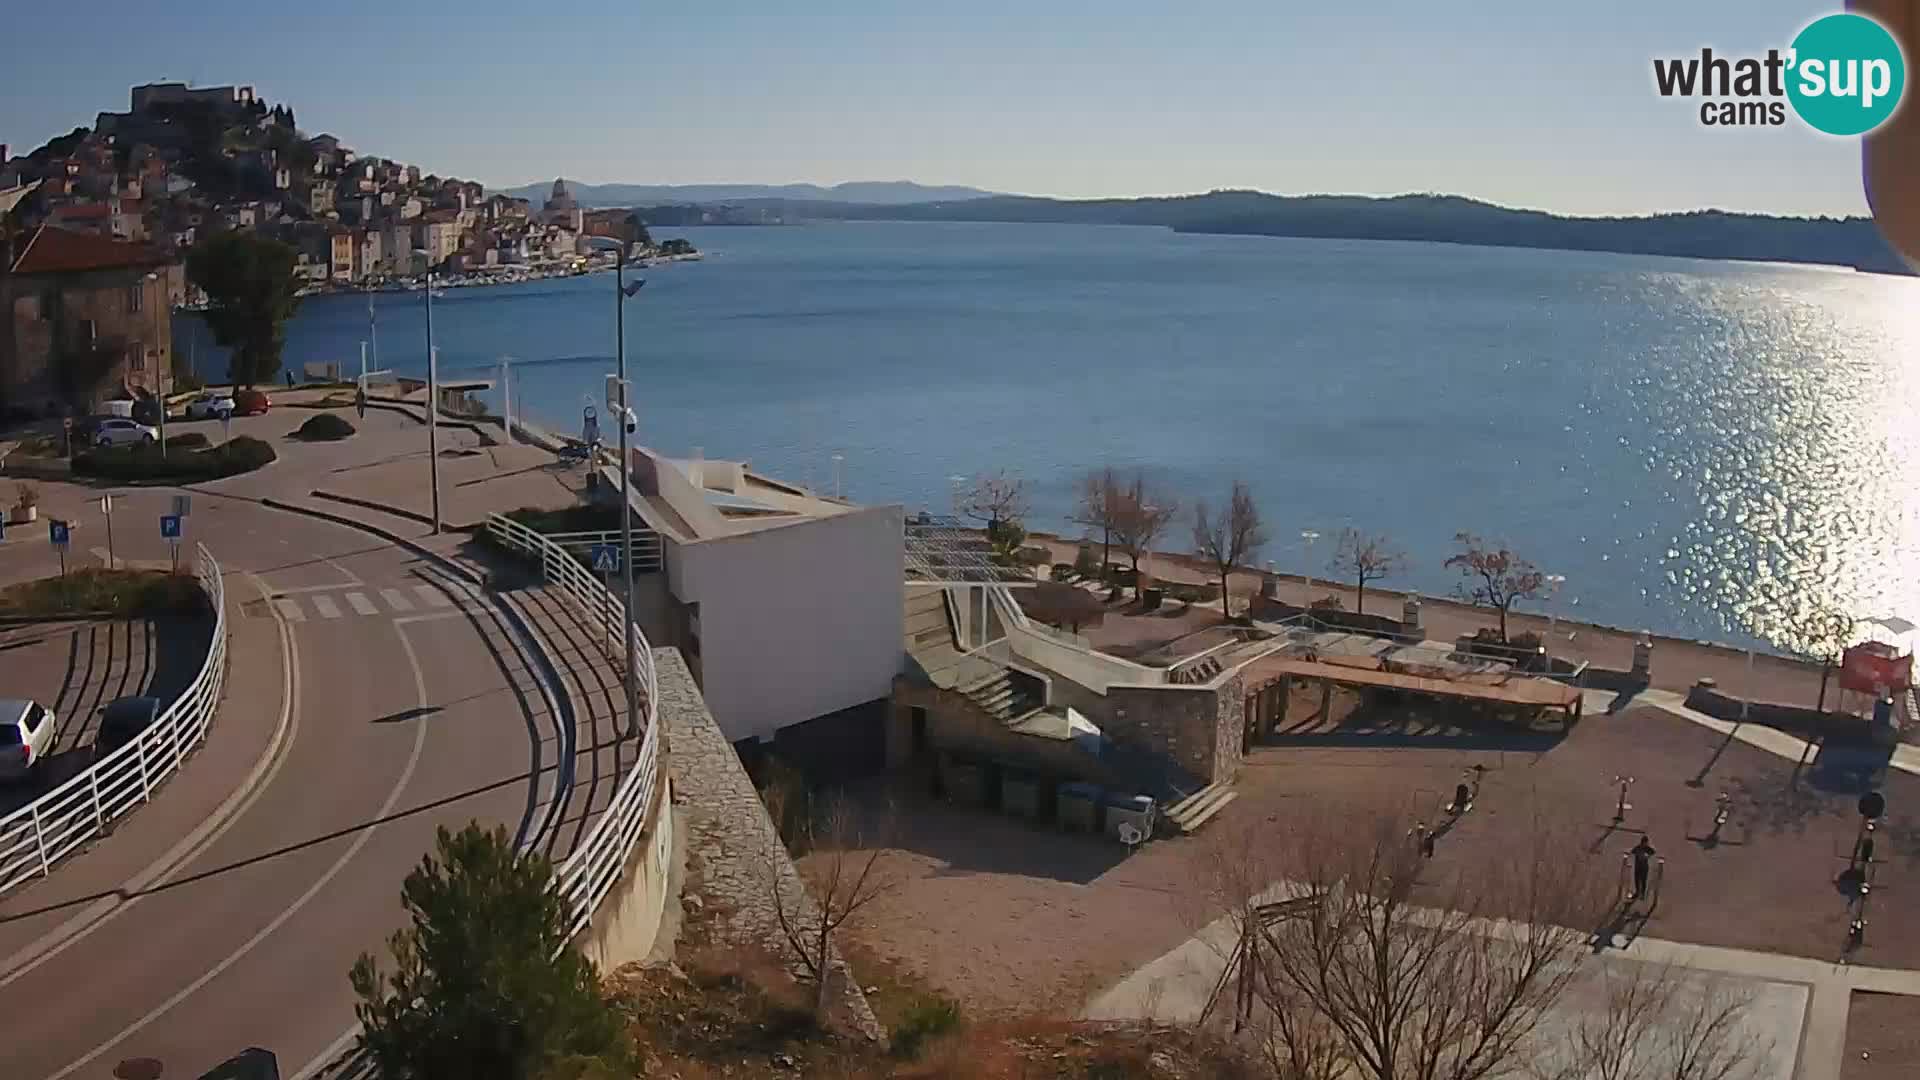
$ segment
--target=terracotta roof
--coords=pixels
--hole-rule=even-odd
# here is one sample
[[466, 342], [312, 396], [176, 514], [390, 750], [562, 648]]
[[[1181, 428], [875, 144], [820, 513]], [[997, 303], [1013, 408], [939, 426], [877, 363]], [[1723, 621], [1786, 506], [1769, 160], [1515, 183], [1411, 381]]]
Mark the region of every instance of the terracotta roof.
[[170, 260], [160, 252], [148, 246], [75, 232], [50, 225], [41, 225], [27, 242], [11, 268], [11, 273], [22, 274], [66, 273], [117, 268], [134, 268], [164, 265]]
[[73, 221], [103, 220], [113, 215], [111, 207], [103, 203], [92, 203], [88, 204], [73, 204], [56, 207], [48, 215], [55, 220]]

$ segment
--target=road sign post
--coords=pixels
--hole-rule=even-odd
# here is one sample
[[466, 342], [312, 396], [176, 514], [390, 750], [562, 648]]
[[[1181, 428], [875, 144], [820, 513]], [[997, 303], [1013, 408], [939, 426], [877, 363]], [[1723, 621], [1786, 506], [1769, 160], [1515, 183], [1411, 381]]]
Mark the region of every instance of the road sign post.
[[[180, 513], [160, 516], [160, 531], [162, 538], [168, 541], [173, 572], [179, 573], [179, 548], [182, 535], [183, 517]], [[176, 509], [180, 508], [180, 501], [186, 498], [185, 496], [176, 496]]]
[[117, 561], [115, 557], [112, 524], [112, 516], [113, 502], [111, 494], [103, 494], [100, 501], [100, 507], [106, 521], [106, 535], [108, 552], [107, 567], [110, 570], [117, 568]]
[[49, 522], [49, 534], [50, 542], [56, 547], [60, 560], [62, 578], [66, 577], [67, 567], [66, 555], [70, 537], [70, 530], [67, 522], [52, 518]]
[[[596, 543], [591, 546], [589, 559], [592, 569], [602, 576], [603, 596], [611, 597], [611, 574], [618, 571], [621, 565], [621, 552], [618, 545], [610, 543]], [[607, 614], [611, 616], [611, 601]]]

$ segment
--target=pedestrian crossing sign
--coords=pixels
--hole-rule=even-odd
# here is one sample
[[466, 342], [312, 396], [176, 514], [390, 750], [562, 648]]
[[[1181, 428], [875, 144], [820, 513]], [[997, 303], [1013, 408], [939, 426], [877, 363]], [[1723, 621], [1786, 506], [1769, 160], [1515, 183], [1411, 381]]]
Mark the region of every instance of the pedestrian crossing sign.
[[591, 565], [594, 572], [608, 573], [617, 571], [621, 568], [619, 546], [609, 543], [592, 544], [590, 559]]

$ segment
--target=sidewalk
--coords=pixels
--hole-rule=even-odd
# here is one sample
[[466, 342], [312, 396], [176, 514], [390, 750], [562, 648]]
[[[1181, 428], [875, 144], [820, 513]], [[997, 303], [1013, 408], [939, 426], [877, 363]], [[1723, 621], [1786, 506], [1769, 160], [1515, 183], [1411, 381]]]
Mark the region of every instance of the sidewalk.
[[[1790, 734], [1754, 723], [1742, 723], [1720, 720], [1687, 707], [1684, 694], [1666, 690], [1648, 689], [1636, 695], [1634, 701], [1651, 705], [1720, 734], [1788, 760], [1799, 762], [1810, 760], [1819, 747]], [[1888, 763], [1889, 767], [1920, 777], [1920, 746], [1899, 744], [1892, 748]]]
[[[1857, 990], [1912, 996], [1920, 994], [1920, 972], [1851, 966], [1789, 956], [1674, 942], [1639, 936], [1628, 949], [1600, 953], [1602, 964], [1668, 964], [1736, 985], [1754, 996], [1743, 1025], [1756, 1045], [1771, 1037], [1770, 1075], [1805, 1080], [1838, 1080], [1843, 1066], [1851, 994]], [[1190, 1023], [1200, 1016], [1233, 948], [1235, 933], [1231, 917], [1222, 917], [1176, 948], [1139, 969], [1089, 1002], [1084, 1015], [1095, 1020], [1155, 1019]], [[1558, 1013], [1576, 1010], [1579, 1003], [1570, 999]], [[1483, 931], [1497, 936], [1502, 931], [1490, 923]]]

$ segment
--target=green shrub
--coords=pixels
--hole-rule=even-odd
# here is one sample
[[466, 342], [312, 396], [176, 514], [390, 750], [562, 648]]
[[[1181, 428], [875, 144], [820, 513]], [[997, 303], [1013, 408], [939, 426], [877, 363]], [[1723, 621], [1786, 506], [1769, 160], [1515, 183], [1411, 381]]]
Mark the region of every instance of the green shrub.
[[194, 576], [157, 571], [108, 570], [101, 567], [73, 571], [68, 574], [15, 584], [0, 591], [0, 613], [21, 616], [50, 616], [79, 613], [109, 613], [121, 616], [201, 613], [206, 610], [205, 598]]
[[204, 449], [211, 444], [206, 434], [196, 431], [175, 435], [171, 435], [166, 439], [169, 450], [180, 449]]
[[228, 470], [220, 475], [233, 475], [259, 468], [276, 460], [278, 455], [269, 442], [250, 436], [238, 436], [220, 446], [205, 452], [223, 458]]
[[1050, 579], [1054, 582], [1069, 582], [1079, 576], [1073, 564], [1061, 563], [1054, 563], [1050, 571]]
[[174, 482], [193, 482], [216, 479], [253, 470], [274, 461], [277, 456], [271, 445], [257, 438], [241, 436], [217, 447], [198, 449], [171, 439], [163, 455], [158, 445], [138, 444], [132, 446], [98, 448], [81, 453], [72, 460], [73, 474], [123, 482], [159, 481]]
[[345, 438], [354, 434], [356, 430], [352, 424], [340, 415], [324, 411], [309, 418], [294, 433], [294, 437], [314, 441], [329, 441]]
[[903, 1019], [892, 1028], [891, 1052], [897, 1057], [910, 1059], [918, 1056], [930, 1040], [958, 1029], [962, 1023], [962, 1015], [958, 1003], [945, 997], [930, 995], [912, 1006]]
[[359, 1040], [381, 1076], [430, 1080], [441, 1077], [541, 1077], [565, 1067], [570, 1075], [634, 1075], [632, 1048], [617, 1010], [592, 962], [570, 944], [571, 908], [553, 887], [553, 867], [542, 855], [519, 855], [504, 828], [488, 831], [473, 822], [456, 834], [441, 826], [435, 848], [405, 880], [401, 897], [410, 925], [391, 936], [392, 968], [384, 971], [375, 956], [363, 953], [349, 973], [362, 1030]]

